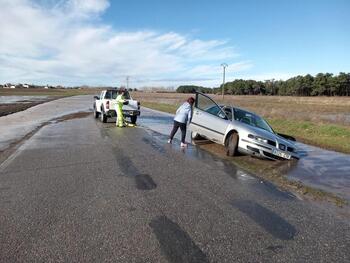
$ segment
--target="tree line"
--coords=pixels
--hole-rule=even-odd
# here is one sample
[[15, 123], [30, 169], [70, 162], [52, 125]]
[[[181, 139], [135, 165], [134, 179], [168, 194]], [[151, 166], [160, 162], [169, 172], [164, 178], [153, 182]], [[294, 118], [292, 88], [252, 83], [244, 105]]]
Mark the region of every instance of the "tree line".
[[[238, 95], [270, 95], [293, 96], [350, 96], [350, 73], [345, 73], [341, 72], [337, 76], [330, 73], [320, 73], [315, 76], [308, 74], [304, 76], [296, 76], [284, 81], [282, 80], [269, 80], [261, 81], [237, 79], [233, 81], [225, 83], [224, 88], [225, 94]], [[191, 85], [186, 85], [180, 86], [175, 90], [179, 93], [193, 93], [197, 91], [204, 93], [212, 93], [217, 94], [222, 92], [222, 86], [215, 88], [209, 88]]]

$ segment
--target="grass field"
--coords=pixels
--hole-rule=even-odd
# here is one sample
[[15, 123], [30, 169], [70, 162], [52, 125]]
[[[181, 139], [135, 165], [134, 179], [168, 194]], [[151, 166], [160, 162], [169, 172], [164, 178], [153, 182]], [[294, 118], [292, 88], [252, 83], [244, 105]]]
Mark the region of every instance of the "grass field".
[[[293, 136], [299, 141], [318, 146], [324, 148], [346, 153], [350, 153], [350, 98], [342, 97], [282, 97], [278, 96], [274, 97], [270, 96], [226, 96], [223, 102], [220, 96], [213, 96], [213, 98], [220, 103], [233, 105], [253, 111], [266, 118], [275, 131]], [[188, 94], [132, 92], [133, 97], [141, 101], [141, 105], [167, 112], [174, 113], [179, 105], [190, 95]]]

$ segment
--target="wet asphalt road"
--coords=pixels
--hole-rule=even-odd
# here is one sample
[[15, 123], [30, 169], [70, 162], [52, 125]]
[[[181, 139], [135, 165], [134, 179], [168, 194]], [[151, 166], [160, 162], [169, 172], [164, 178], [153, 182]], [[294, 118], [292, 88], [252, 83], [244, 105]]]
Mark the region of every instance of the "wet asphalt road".
[[0, 167], [0, 262], [350, 262], [350, 224], [348, 218], [343, 218], [324, 209], [297, 199], [292, 195], [278, 190], [268, 183], [263, 182], [227, 163], [195, 147], [182, 151], [177, 144], [167, 145], [165, 136], [144, 128], [117, 129], [113, 123], [103, 124], [90, 117], [49, 124], [40, 130]]

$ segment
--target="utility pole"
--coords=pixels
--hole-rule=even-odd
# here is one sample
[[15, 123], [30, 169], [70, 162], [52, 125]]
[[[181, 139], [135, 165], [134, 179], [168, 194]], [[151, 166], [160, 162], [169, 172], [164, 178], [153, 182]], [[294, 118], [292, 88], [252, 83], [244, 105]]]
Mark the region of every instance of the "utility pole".
[[126, 87], [128, 91], [129, 89], [129, 76], [127, 76], [126, 79]]
[[224, 98], [224, 92], [225, 78], [225, 73], [226, 67], [227, 67], [229, 66], [225, 63], [222, 63], [221, 65], [223, 68], [223, 77], [222, 92], [222, 101]]

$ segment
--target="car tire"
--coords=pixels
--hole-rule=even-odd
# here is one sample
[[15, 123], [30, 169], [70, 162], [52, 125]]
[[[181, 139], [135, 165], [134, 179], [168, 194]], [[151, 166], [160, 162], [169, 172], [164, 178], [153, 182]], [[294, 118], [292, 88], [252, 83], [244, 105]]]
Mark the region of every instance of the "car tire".
[[101, 122], [106, 123], [107, 121], [107, 117], [104, 112], [103, 108], [102, 107], [101, 111], [100, 115], [101, 113], [100, 118]]
[[94, 110], [93, 115], [94, 113], [94, 118], [96, 118], [96, 120], [99, 116], [99, 114], [96, 109], [96, 107], [94, 104]]
[[201, 139], [200, 133], [199, 135], [197, 132], [191, 132], [191, 138], [192, 140], [196, 140]]
[[130, 119], [132, 124], [136, 124], [137, 118], [137, 116], [131, 116]]
[[239, 138], [238, 133], [234, 132], [229, 135], [229, 136], [226, 140], [225, 144], [226, 148], [226, 154], [231, 157], [237, 155], [238, 151], [238, 144]]

